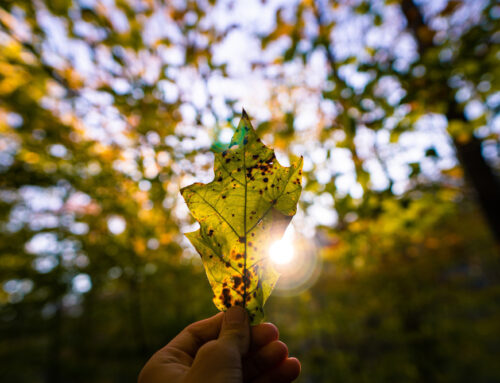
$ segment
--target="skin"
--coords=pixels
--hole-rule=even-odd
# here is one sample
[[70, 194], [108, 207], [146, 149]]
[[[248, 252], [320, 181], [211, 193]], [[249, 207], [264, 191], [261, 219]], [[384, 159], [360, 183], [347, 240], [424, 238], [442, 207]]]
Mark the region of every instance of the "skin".
[[277, 327], [270, 323], [266, 323], [250, 327], [247, 312], [242, 308], [237, 306], [229, 309], [224, 313], [220, 313], [210, 318], [191, 324], [175, 337], [171, 342], [154, 354], [144, 367], [139, 376], [138, 383], [230, 383], [288, 383], [297, 378], [300, 372], [300, 362], [295, 358], [289, 358], [287, 346], [282, 342], [278, 340], [279, 335]]

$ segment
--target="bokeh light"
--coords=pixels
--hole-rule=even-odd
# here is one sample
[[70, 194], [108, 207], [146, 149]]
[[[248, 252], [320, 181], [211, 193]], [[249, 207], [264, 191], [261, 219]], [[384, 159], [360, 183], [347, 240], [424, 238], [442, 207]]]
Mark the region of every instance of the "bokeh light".
[[92, 288], [92, 284], [90, 276], [87, 274], [82, 273], [75, 276], [72, 281], [72, 286], [74, 291], [78, 293], [84, 293], [88, 292]]
[[109, 216], [107, 223], [109, 231], [114, 234], [117, 235], [121, 234], [126, 228], [126, 223], [124, 219], [120, 216], [114, 215], [110, 217]]
[[303, 363], [301, 382], [415, 382], [436, 380], [446, 382], [500, 382], [500, 325], [499, 199], [500, 149], [500, 90], [498, 80], [500, 6], [494, 0], [307, 0], [77, 1], [4, 1], [0, 6], [0, 362], [2, 382], [99, 382], [135, 380], [144, 361], [188, 324], [212, 315], [216, 311], [202, 261], [184, 234], [199, 229], [178, 190], [195, 182], [209, 183], [214, 178], [214, 153], [227, 148], [244, 107], [263, 143], [275, 150], [278, 163], [289, 167], [292, 156], [303, 156], [303, 188], [296, 214], [284, 235], [264, 252], [281, 276], [265, 308], [266, 319], [276, 324], [291, 354]]

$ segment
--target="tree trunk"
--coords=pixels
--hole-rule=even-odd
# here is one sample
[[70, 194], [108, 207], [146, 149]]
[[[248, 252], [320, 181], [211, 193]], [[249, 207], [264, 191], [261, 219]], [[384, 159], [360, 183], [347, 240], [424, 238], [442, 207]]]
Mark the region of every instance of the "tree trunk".
[[458, 142], [454, 142], [458, 158], [464, 170], [467, 182], [474, 188], [477, 200], [484, 215], [498, 243], [500, 244], [500, 186], [498, 181], [492, 170], [483, 157], [481, 151], [481, 141], [472, 136], [467, 142], [462, 143]]
[[61, 381], [61, 365], [60, 360], [61, 356], [62, 334], [62, 298], [59, 298], [56, 304], [56, 309], [54, 317], [52, 319], [49, 344], [47, 355], [47, 368], [45, 376], [45, 382], [50, 383], [57, 383]]
[[[466, 181], [474, 190], [480, 208], [484, 216], [497, 243], [500, 245], [500, 183], [493, 171], [483, 157], [481, 149], [481, 141], [472, 135], [467, 142], [453, 141], [458, 159], [464, 171]], [[413, 0], [403, 0], [401, 4], [401, 8], [407, 20], [407, 26], [417, 41], [419, 54], [421, 58], [426, 53], [427, 49], [433, 47], [433, 33], [425, 24], [423, 16], [418, 7]], [[467, 123], [465, 116], [455, 101], [453, 91], [449, 86], [445, 84], [446, 97], [450, 102], [446, 116], [449, 122], [453, 120], [459, 120]]]
[[[131, 278], [129, 282], [130, 315], [132, 328], [133, 333], [136, 345], [137, 354], [142, 357], [147, 357], [149, 353], [149, 350], [144, 329], [142, 314], [142, 310], [140, 286], [139, 282], [135, 273]], [[137, 273], [137, 268], [134, 272]]]

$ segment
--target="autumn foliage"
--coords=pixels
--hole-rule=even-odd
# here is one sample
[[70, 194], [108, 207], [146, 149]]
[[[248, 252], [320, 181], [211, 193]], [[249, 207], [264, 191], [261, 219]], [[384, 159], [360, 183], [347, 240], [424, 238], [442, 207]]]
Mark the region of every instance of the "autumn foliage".
[[[248, 304], [257, 321], [262, 319], [261, 307], [267, 298], [265, 319], [276, 323], [292, 354], [302, 360], [302, 382], [499, 382], [500, 278], [499, 45], [500, 7], [493, 1], [342, 0], [250, 1], [9, 0], [0, 2], [0, 380], [7, 382], [97, 382], [134, 381], [146, 359], [189, 323], [217, 312], [210, 284], [215, 287], [215, 302], [220, 309], [252, 295]], [[275, 226], [280, 234], [288, 223], [288, 258], [269, 258], [267, 234], [254, 242], [250, 237], [262, 225]], [[243, 282], [245, 254], [272, 265], [259, 287]], [[194, 192], [209, 193], [225, 215], [206, 215]], [[216, 272], [207, 278], [202, 259], [212, 256]], [[237, 200], [245, 190], [252, 209], [243, 209]], [[251, 116], [255, 134], [246, 117], [238, 129], [243, 106]], [[231, 271], [218, 256], [217, 242], [223, 247]], [[224, 294], [224, 283], [238, 290]], [[269, 297], [278, 272], [282, 274]]]

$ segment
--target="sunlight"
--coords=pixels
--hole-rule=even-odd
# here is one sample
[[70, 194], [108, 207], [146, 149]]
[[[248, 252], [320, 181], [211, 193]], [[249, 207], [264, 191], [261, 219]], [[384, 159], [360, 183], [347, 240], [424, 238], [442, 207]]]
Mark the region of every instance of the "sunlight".
[[[281, 296], [292, 296], [297, 295], [311, 287], [316, 281], [321, 270], [321, 261], [316, 248], [314, 236], [304, 236], [304, 233], [297, 229], [292, 222], [287, 228], [282, 238], [279, 241], [273, 242], [269, 248], [269, 257], [280, 277], [274, 289], [274, 294]], [[300, 221], [299, 227], [304, 228], [304, 221]], [[294, 219], [297, 224], [297, 217]]]
[[269, 249], [269, 253], [272, 261], [277, 264], [281, 265], [290, 263], [294, 257], [294, 251], [293, 246], [291, 242], [284, 239], [281, 240], [277, 241], [272, 244]]
[[293, 245], [294, 241], [294, 230], [293, 225], [290, 225], [281, 239], [271, 244], [269, 248], [269, 254], [272, 262], [276, 264], [281, 265], [289, 264], [294, 258], [294, 249]]

